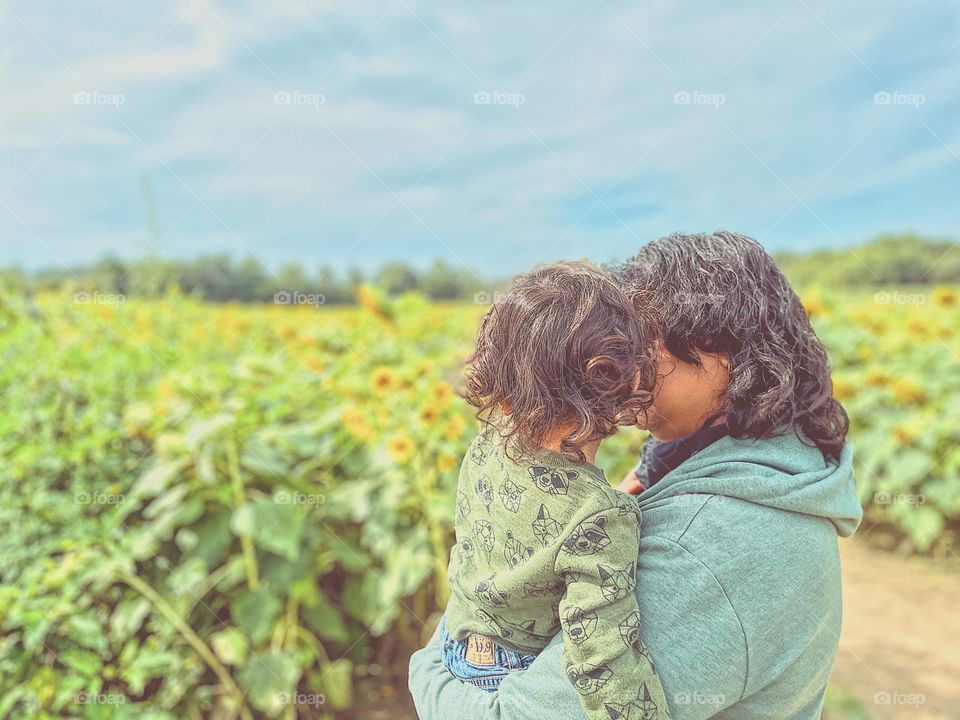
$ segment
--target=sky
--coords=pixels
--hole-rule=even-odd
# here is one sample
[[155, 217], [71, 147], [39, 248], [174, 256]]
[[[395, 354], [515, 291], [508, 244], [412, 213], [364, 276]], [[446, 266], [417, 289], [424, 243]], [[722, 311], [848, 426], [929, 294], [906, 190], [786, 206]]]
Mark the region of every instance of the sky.
[[173, 258], [220, 252], [256, 257], [266, 264], [371, 268], [398, 258], [421, 266], [438, 257], [483, 276], [563, 258], [615, 259], [630, 256], [642, 243], [673, 231], [735, 230], [755, 237], [771, 250], [853, 246], [880, 232], [914, 231], [940, 237], [960, 237], [960, 5], [953, 1], [846, 3], [794, 0], [765, 3], [590, 0], [583, 2], [468, 3], [403, 0], [368, 2], [194, 0], [50, 3], [0, 0], [0, 266], [57, 267], [91, 261], [110, 253], [135, 260], [153, 253]]

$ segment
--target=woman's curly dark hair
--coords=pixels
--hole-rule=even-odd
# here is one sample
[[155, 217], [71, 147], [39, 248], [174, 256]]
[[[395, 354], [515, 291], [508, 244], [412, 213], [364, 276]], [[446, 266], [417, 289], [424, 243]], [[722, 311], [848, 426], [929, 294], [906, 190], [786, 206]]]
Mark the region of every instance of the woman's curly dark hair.
[[745, 236], [720, 230], [711, 234], [674, 234], [645, 245], [635, 256], [615, 270], [617, 276], [624, 285], [651, 295], [661, 314], [663, 342], [668, 351], [685, 362], [700, 365], [696, 351], [726, 354], [730, 360], [730, 377], [722, 412], [732, 437], [762, 438], [798, 429], [828, 457], [838, 457], [850, 425], [844, 408], [833, 396], [827, 356], [798, 297], [779, 268], [759, 243]]
[[628, 297], [604, 270], [586, 263], [557, 263], [520, 276], [511, 290], [491, 307], [482, 323], [475, 352], [469, 357], [465, 382], [465, 398], [478, 409], [477, 416], [500, 435], [509, 453], [519, 449], [520, 454], [537, 453], [552, 434], [568, 422], [573, 429], [560, 439], [560, 452], [577, 464], [585, 461], [583, 446], [613, 434], [620, 425], [636, 424], [636, 418], [650, 407], [655, 373], [653, 354], [656, 324], [638, 303]]

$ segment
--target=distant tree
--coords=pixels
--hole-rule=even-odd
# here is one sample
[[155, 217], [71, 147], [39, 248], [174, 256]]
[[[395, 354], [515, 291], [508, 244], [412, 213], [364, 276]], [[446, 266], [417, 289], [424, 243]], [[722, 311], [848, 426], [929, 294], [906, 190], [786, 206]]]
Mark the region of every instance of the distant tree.
[[375, 276], [374, 283], [392, 295], [400, 294], [417, 289], [419, 282], [419, 277], [416, 271], [410, 266], [400, 262], [391, 262], [382, 266]]

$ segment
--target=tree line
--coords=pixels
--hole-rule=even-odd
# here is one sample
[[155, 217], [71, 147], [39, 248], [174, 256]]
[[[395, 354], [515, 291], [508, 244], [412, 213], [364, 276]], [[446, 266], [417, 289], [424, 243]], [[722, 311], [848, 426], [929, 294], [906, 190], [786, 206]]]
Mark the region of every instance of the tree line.
[[[322, 295], [326, 304], [353, 303], [358, 285], [371, 284], [394, 296], [413, 290], [435, 300], [473, 299], [478, 293], [489, 293], [506, 284], [505, 279], [483, 279], [469, 270], [438, 259], [424, 269], [402, 262], [388, 262], [370, 273], [354, 268], [339, 272], [325, 266], [312, 273], [301, 264], [286, 264], [273, 273], [253, 257], [237, 259], [225, 253], [186, 259], [165, 259], [154, 257], [132, 261], [110, 256], [84, 266], [55, 268], [29, 272], [15, 267], [0, 271], [0, 278], [6, 286], [28, 293], [63, 288], [135, 297], [157, 297], [172, 288], [212, 301], [269, 302], [279, 293], [298, 293]], [[833, 286], [908, 285], [960, 283], [960, 246], [948, 239], [934, 239], [908, 234], [885, 234], [861, 245], [801, 252], [779, 252], [774, 257], [797, 288], [819, 283]]]
[[357, 288], [362, 284], [376, 285], [392, 296], [415, 290], [435, 300], [467, 299], [490, 287], [489, 283], [465, 269], [437, 260], [424, 269], [400, 262], [391, 262], [368, 274], [355, 267], [338, 273], [329, 267], [321, 267], [313, 273], [300, 264], [289, 263], [272, 272], [256, 259], [251, 257], [236, 259], [225, 253], [187, 259], [163, 259], [152, 257], [137, 261], [108, 257], [82, 267], [64, 267], [28, 272], [15, 268], [0, 271], [6, 285], [25, 292], [70, 288], [74, 290], [132, 297], [158, 297], [172, 288], [210, 301], [270, 302], [279, 294], [323, 295], [325, 304], [342, 304], [355, 302]]

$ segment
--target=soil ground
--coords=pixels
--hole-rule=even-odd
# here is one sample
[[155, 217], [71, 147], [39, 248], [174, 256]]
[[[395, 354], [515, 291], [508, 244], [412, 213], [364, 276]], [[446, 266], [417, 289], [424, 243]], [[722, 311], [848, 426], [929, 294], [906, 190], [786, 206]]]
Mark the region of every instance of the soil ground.
[[960, 571], [956, 562], [940, 562], [918, 557], [903, 557], [873, 548], [864, 539], [841, 541], [844, 602], [844, 619], [839, 652], [832, 678], [834, 684], [856, 696], [873, 720], [960, 720]]

